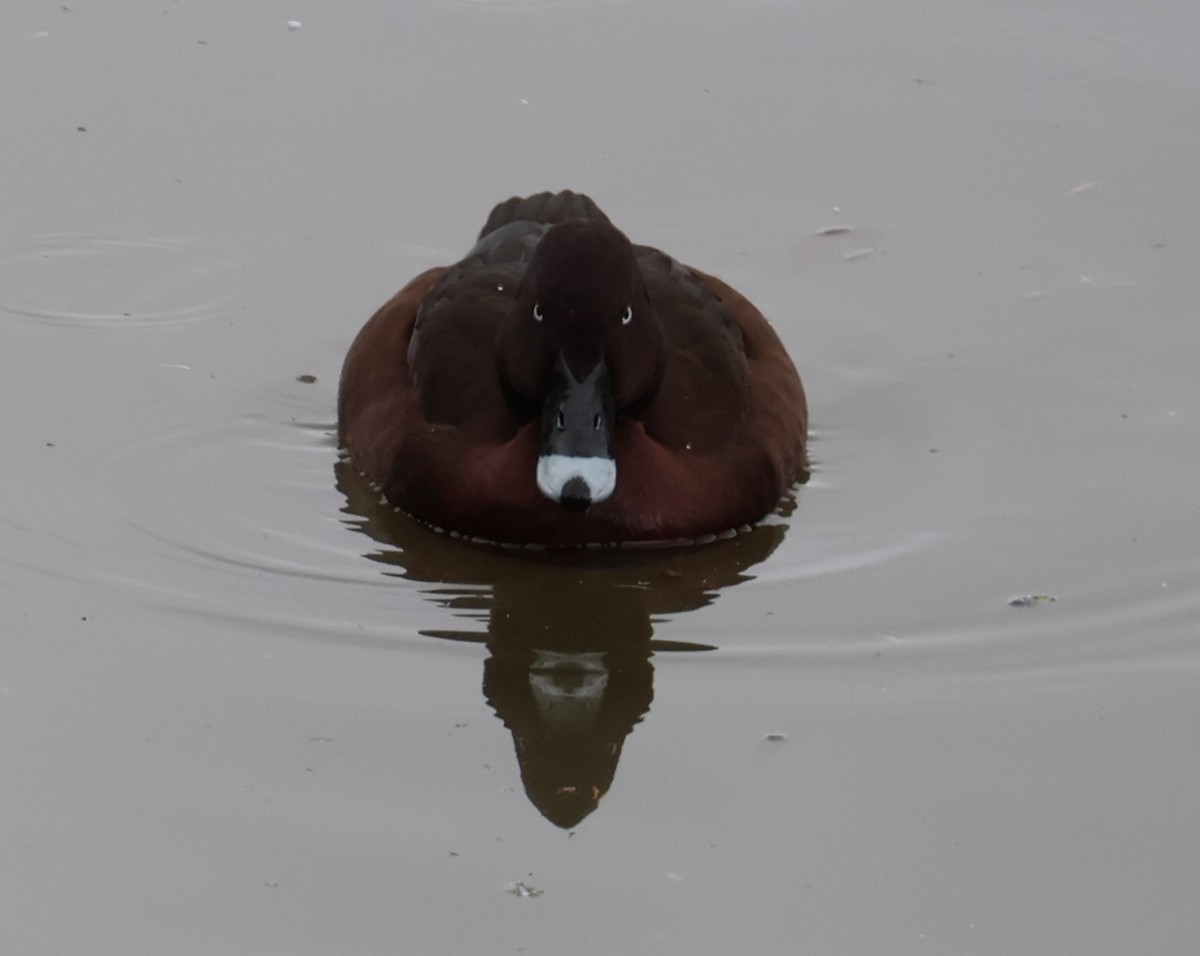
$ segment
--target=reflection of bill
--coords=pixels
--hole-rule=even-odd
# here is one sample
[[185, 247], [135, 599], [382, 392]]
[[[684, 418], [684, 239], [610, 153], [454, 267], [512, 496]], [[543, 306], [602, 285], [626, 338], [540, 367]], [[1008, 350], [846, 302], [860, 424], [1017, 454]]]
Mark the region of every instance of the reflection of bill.
[[572, 827], [594, 810], [611, 785], [624, 740], [649, 709], [653, 696], [652, 653], [711, 650], [711, 645], [653, 639], [654, 621], [664, 615], [682, 613], [708, 605], [721, 590], [752, 578], [746, 571], [768, 557], [781, 542], [786, 529], [781, 522], [759, 525], [721, 543], [684, 549], [517, 551], [470, 545], [430, 530], [394, 510], [345, 462], [337, 464], [337, 485], [347, 499], [348, 524], [383, 546], [366, 555], [386, 567], [384, 573], [436, 585], [425, 594], [457, 615], [483, 622], [485, 630], [427, 630], [422, 633], [444, 639], [486, 643], [491, 653], [484, 666], [483, 690], [488, 702], [512, 733], [526, 793], [540, 812], [558, 826]]
[[484, 668], [483, 691], [489, 703], [511, 731], [523, 784], [529, 799], [547, 819], [564, 829], [575, 825], [594, 810], [611, 785], [625, 738], [646, 713], [652, 700], [652, 667], [648, 647], [567, 653], [493, 644]]

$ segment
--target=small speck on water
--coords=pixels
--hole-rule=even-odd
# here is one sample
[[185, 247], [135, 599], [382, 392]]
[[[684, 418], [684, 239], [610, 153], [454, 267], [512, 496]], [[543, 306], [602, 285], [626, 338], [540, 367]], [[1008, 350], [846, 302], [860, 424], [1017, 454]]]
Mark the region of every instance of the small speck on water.
[[296, 376], [296, 381], [305, 384], [313, 384], [317, 382], [317, 376], [310, 374], [302, 374]]
[[764, 739], [768, 742], [783, 742], [787, 740], [787, 735], [780, 733], [768, 733]]

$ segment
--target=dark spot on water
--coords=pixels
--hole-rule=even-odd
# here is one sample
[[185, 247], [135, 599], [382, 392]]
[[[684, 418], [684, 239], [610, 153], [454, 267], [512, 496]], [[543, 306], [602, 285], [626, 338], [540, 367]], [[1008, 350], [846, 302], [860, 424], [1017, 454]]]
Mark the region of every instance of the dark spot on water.
[[296, 381], [301, 383], [308, 384], [316, 383], [317, 379], [315, 375], [307, 374], [302, 374], [297, 376], [296, 377]]

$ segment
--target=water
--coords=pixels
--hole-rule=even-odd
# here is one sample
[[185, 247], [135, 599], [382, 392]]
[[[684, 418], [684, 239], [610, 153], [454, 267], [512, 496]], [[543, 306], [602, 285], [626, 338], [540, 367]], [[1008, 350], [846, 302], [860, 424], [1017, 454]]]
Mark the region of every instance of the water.
[[[1107, 953], [1188, 951], [1197, 937], [1200, 645], [1197, 241], [1195, 12], [1187, 5], [939, 3], [690, 5], [446, 2], [246, 9], [231, 3], [16, 6], [0, 15], [0, 67], [9, 174], [0, 181], [0, 378], [8, 398], [0, 570], [4, 780], [3, 949], [15, 952], [406, 952]], [[381, 503], [336, 453], [334, 407], [341, 357], [360, 324], [410, 275], [463, 253], [495, 200], [564, 185], [589, 192], [625, 231], [733, 282], [772, 318], [800, 367], [812, 402], [814, 477], [778, 515], [750, 533], [700, 549], [560, 559], [474, 547], [419, 528]]]

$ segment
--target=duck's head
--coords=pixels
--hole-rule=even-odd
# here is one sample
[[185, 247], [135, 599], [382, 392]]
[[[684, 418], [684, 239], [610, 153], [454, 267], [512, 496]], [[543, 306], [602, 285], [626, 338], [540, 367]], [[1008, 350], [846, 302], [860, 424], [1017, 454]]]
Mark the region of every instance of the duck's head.
[[651, 398], [662, 374], [664, 343], [662, 329], [628, 239], [610, 223], [577, 219], [552, 226], [539, 242], [512, 309], [504, 322], [500, 337], [500, 373], [507, 387], [524, 403], [541, 411], [542, 441], [535, 478], [542, 494], [570, 509], [582, 510], [611, 496], [618, 480], [613, 444], [617, 415], [634, 410]]

